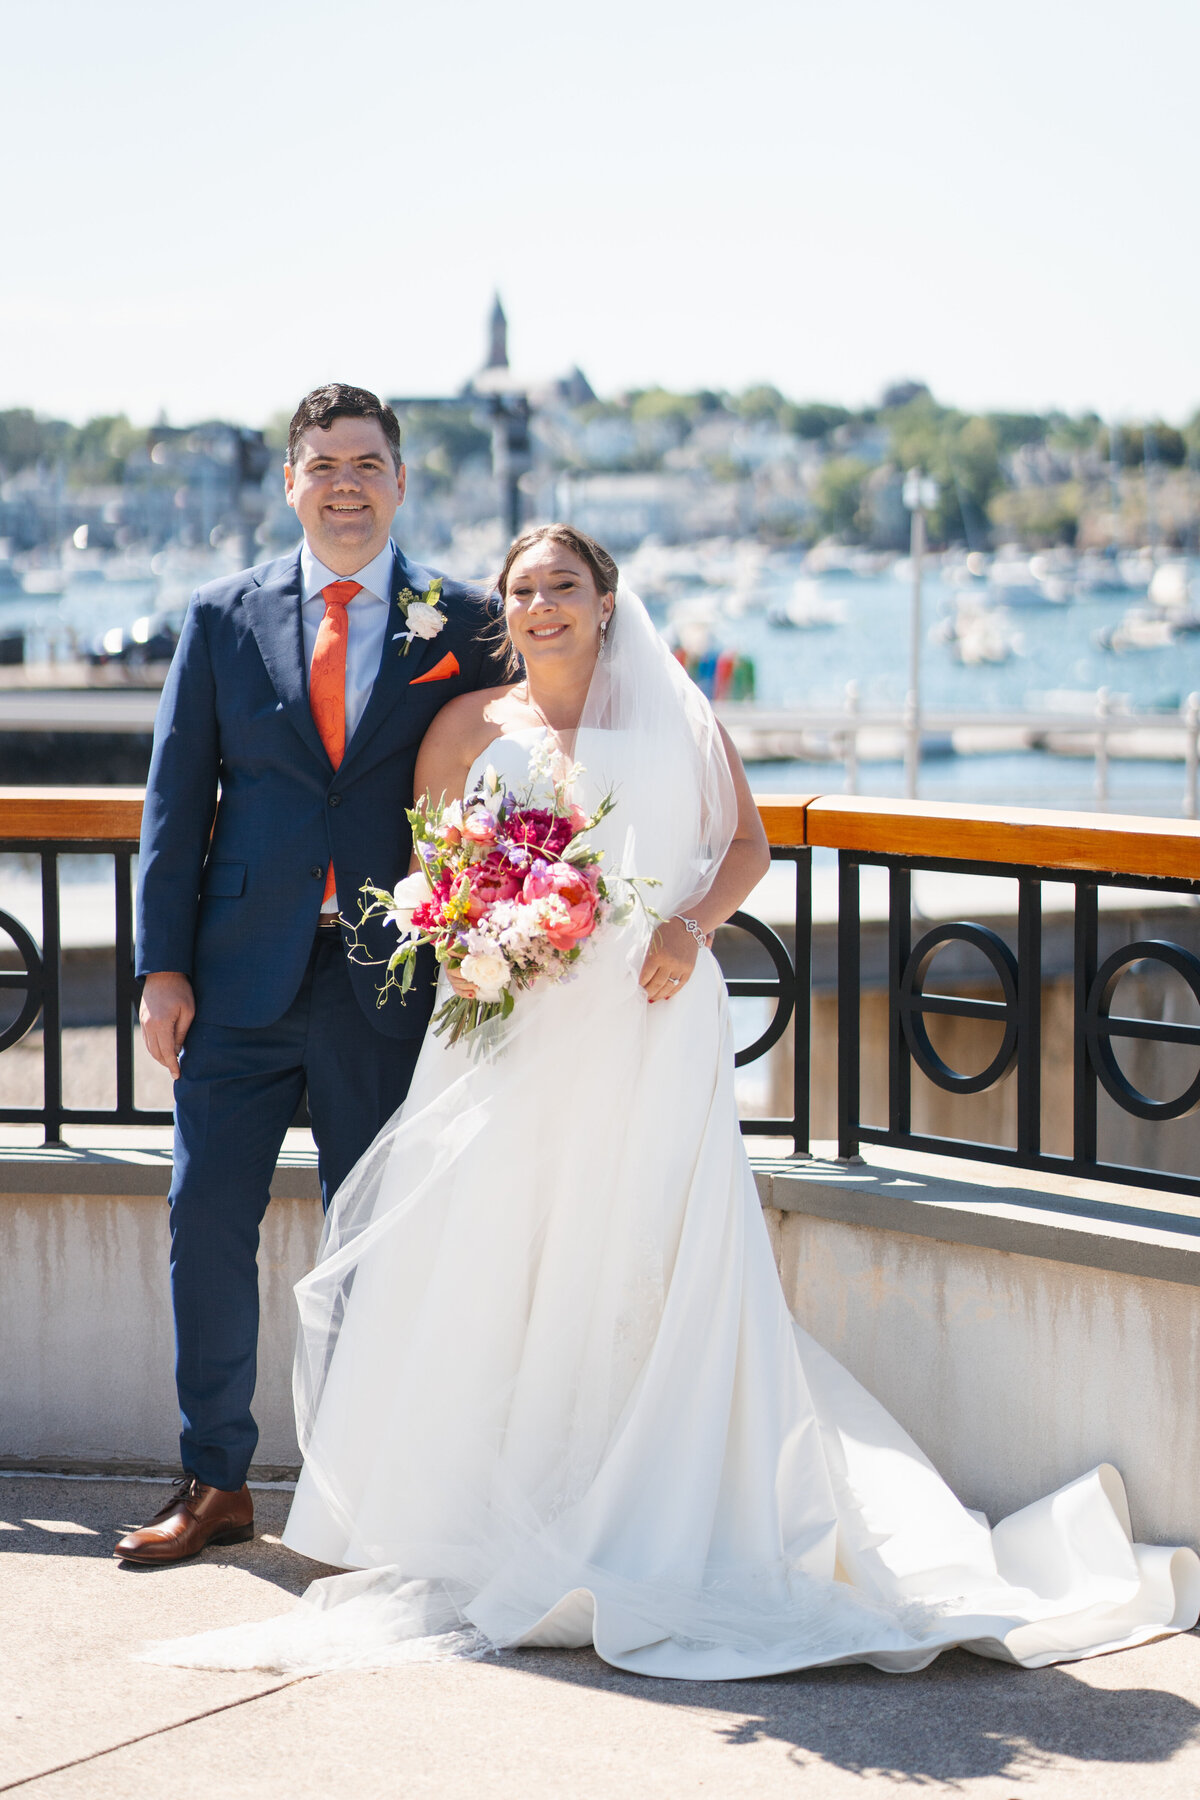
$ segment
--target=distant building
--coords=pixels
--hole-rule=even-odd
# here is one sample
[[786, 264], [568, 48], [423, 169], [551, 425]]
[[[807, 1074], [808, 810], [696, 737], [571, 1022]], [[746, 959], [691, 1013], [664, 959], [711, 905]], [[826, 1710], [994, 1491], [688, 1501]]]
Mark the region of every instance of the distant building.
[[507, 321], [498, 291], [494, 297], [494, 302], [490, 320], [489, 330], [490, 336], [488, 357], [484, 366], [488, 369], [508, 369], [509, 365], [507, 345]]

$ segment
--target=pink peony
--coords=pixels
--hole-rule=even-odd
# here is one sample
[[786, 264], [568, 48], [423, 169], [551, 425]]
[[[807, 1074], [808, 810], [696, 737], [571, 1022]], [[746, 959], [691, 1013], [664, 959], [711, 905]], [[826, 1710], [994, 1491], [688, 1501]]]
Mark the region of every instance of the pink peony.
[[591, 935], [595, 927], [597, 896], [594, 885], [583, 872], [560, 862], [547, 870], [552, 893], [566, 910], [566, 918], [546, 925], [546, 937], [560, 951], [569, 951], [577, 943]]
[[530, 871], [525, 877], [521, 891], [521, 897], [527, 903], [543, 899], [550, 895], [554, 890], [552, 865], [540, 860], [534, 862]]
[[522, 891], [522, 873], [513, 867], [502, 852], [493, 852], [483, 861], [473, 866], [469, 871], [470, 892], [469, 917], [473, 923], [497, 902], [514, 900]]
[[463, 839], [473, 844], [490, 845], [496, 841], [497, 833], [497, 824], [495, 819], [485, 806], [475, 806], [463, 818], [461, 830]]

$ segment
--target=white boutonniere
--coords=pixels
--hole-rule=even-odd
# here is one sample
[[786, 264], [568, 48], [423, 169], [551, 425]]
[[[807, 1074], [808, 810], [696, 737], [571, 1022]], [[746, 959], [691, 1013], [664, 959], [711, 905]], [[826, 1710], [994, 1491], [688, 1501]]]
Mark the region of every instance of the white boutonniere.
[[398, 603], [407, 628], [404, 632], [395, 634], [393, 640], [402, 642], [401, 655], [406, 655], [414, 639], [429, 640], [439, 635], [446, 623], [446, 616], [441, 610], [443, 577], [434, 578], [427, 590], [420, 594], [406, 587], [398, 594]]

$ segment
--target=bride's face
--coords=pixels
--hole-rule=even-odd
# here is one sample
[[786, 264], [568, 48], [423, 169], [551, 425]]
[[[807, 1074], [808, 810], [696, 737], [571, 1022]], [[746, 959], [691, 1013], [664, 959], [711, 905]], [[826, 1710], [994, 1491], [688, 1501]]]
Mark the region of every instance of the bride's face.
[[564, 670], [575, 663], [591, 668], [600, 647], [600, 622], [612, 612], [613, 594], [599, 592], [589, 566], [565, 546], [548, 539], [536, 543], [515, 562], [510, 572], [505, 596], [506, 622], [514, 645], [529, 667]]

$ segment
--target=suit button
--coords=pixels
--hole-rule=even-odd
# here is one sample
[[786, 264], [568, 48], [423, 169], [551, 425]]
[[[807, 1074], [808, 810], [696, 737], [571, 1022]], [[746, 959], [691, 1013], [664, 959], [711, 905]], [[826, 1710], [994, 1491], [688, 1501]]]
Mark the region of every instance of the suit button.
[[336, 807], [341, 804], [342, 796], [339, 794], [331, 794], [328, 799], [328, 803], [330, 807]]
[[322, 866], [315, 865], [310, 868], [310, 875], [314, 878], [322, 878], [325, 872]]

